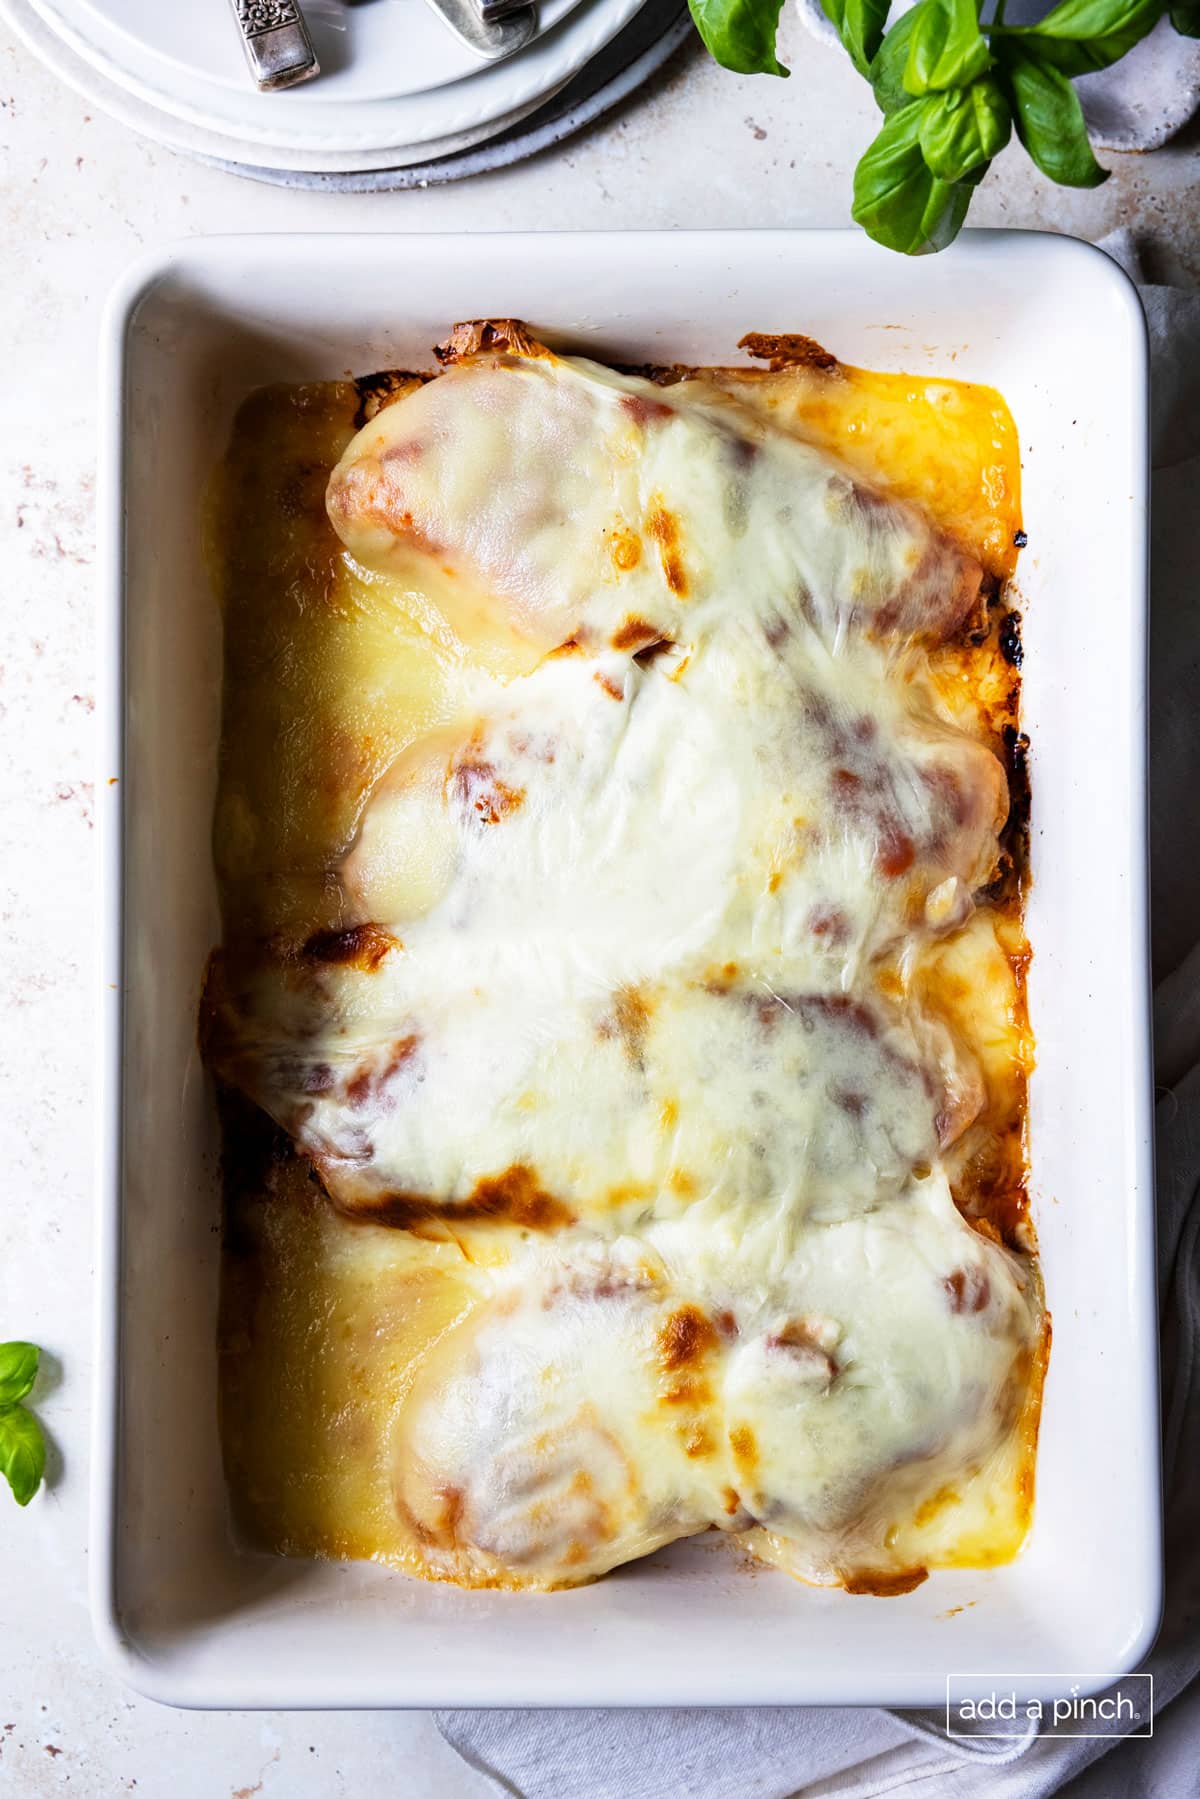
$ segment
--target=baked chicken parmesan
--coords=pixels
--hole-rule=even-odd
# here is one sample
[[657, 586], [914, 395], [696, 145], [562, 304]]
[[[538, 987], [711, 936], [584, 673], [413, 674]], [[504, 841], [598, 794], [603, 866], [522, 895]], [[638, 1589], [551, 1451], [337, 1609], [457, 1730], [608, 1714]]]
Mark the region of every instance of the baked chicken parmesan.
[[1015, 1556], [1029, 1528], [1039, 1399], [1048, 1335], [1026, 1195], [1025, 843], [1018, 620], [1004, 596], [1020, 535], [1017, 435], [998, 394], [960, 383], [851, 370], [801, 337], [744, 340], [762, 366], [621, 372], [548, 349], [513, 320], [456, 327], [436, 373], [260, 391], [244, 406], [214, 486], [208, 532], [227, 636], [223, 744], [215, 840], [225, 931], [206, 980], [201, 1034], [225, 1119], [226, 1224], [221, 1330], [223, 1444], [237, 1518], [255, 1542], [285, 1553], [369, 1558], [463, 1586], [564, 1588], [709, 1529], [804, 1580], [860, 1593], [904, 1593], [935, 1567], [992, 1565]]

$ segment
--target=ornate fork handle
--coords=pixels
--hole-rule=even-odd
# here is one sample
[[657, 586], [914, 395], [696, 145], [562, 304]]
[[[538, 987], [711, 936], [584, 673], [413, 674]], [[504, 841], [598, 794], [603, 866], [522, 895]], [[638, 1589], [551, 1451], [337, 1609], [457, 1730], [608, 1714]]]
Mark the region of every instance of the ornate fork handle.
[[230, 0], [241, 31], [248, 64], [259, 89], [268, 91], [288, 87], [319, 74], [319, 67], [298, 0]]

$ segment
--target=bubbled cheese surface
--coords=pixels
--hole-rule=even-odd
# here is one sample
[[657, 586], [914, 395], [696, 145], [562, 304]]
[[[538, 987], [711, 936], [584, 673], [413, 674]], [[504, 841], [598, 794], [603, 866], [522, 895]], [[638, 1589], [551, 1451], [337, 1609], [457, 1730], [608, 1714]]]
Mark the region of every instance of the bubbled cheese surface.
[[[963, 701], [962, 643], [996, 544], [942, 527], [898, 489], [807, 434], [785, 376], [658, 386], [570, 358], [474, 355], [385, 408], [346, 445], [328, 484], [332, 540], [308, 504], [252, 605], [271, 608], [272, 579], [294, 608], [274, 607], [276, 639], [312, 671], [302, 730], [267, 743], [232, 730], [217, 824], [228, 931], [210, 986], [210, 1052], [220, 1073], [268, 1112], [321, 1177], [319, 1197], [286, 1166], [247, 1209], [249, 1249], [227, 1283], [225, 1437], [243, 1512], [277, 1548], [380, 1556], [462, 1584], [568, 1585], [712, 1525], [809, 1580], [886, 1590], [911, 1584], [927, 1566], [1006, 1559], [1026, 1531], [1043, 1327], [1035, 1265], [1012, 1232], [964, 1215], [962, 1185], [1023, 1092], [1019, 923], [986, 902], [1010, 797], [990, 714]], [[249, 715], [271, 659], [245, 653], [257, 627], [229, 617], [248, 583], [235, 571], [226, 594], [231, 666], [226, 721]], [[270, 817], [287, 762], [308, 755], [320, 782], [297, 801], [304, 827]], [[309, 391], [309, 435], [337, 447], [346, 398]], [[340, 1474], [308, 1466], [297, 1498], [278, 1465], [342, 1459]], [[285, 1372], [300, 1403], [273, 1458]], [[283, 456], [279, 396], [254, 429]], [[250, 1345], [266, 1338], [274, 1373], [255, 1374]], [[329, 1338], [330, 1308], [355, 1322]]]

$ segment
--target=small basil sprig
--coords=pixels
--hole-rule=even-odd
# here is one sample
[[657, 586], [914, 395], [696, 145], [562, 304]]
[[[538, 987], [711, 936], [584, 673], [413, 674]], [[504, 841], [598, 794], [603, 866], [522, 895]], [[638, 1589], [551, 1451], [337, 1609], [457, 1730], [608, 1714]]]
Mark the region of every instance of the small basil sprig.
[[883, 39], [891, 0], [822, 0], [822, 6], [860, 73], [865, 75]]
[[920, 6], [914, 6], [888, 30], [868, 70], [868, 75], [876, 101], [883, 113], [887, 115], [908, 105], [914, 97], [905, 82], [911, 40], [920, 15]]
[[990, 75], [981, 75], [964, 87], [954, 88], [930, 97], [925, 103], [920, 124], [919, 141], [924, 161], [935, 176], [946, 182], [959, 182], [982, 165], [986, 165], [1006, 146], [1012, 130], [1012, 112], [1002, 84]]
[[920, 96], [930, 92], [959, 88], [973, 81], [987, 69], [989, 62], [988, 45], [979, 28], [977, 0], [925, 0], [914, 9], [914, 23], [910, 34], [903, 83], [910, 94]]
[[1080, 102], [1072, 84], [1060, 68], [1042, 61], [1022, 48], [1007, 43], [1001, 53], [1001, 64], [1013, 99], [1017, 133], [1028, 154], [1042, 172], [1061, 185], [1093, 187], [1107, 179], [1108, 173], [1096, 160], [1088, 138]]
[[718, 63], [735, 72], [747, 74], [766, 73], [786, 77], [790, 72], [776, 59], [775, 46], [782, 0], [688, 0], [693, 20], [709, 52]]
[[970, 199], [966, 183], [941, 181], [926, 164], [919, 137], [928, 102], [916, 101], [891, 115], [861, 160], [855, 173], [852, 215], [880, 244], [909, 255], [939, 250], [957, 234]]
[[1001, 39], [1019, 43], [1040, 61], [1060, 69], [1067, 77], [1107, 68], [1124, 56], [1156, 23], [1166, 9], [1162, 0], [1064, 0], [1044, 19], [1032, 27], [1007, 27], [1001, 22], [992, 26], [993, 48]]
[[[1072, 77], [1112, 66], [1166, 15], [1182, 35], [1200, 36], [1199, 0], [1063, 0], [1036, 26], [1006, 26], [1000, 0], [989, 20], [981, 20], [981, 0], [920, 0], [886, 30], [890, 0], [820, 0], [858, 70], [868, 78], [885, 123], [855, 169], [853, 216], [876, 241], [910, 255], [938, 250], [953, 240], [964, 221], [973, 191], [1014, 131], [1039, 170], [1058, 183], [1081, 187], [1096, 186], [1108, 176], [1092, 152]], [[698, 27], [715, 60], [736, 71], [786, 74], [774, 51], [781, 0], [688, 0]]]
[[17, 1341], [0, 1344], [0, 1471], [7, 1479], [14, 1497], [21, 1506], [27, 1505], [41, 1483], [45, 1466], [45, 1444], [39, 1421], [21, 1402], [29, 1392], [36, 1377], [40, 1355], [38, 1348], [28, 1342]]

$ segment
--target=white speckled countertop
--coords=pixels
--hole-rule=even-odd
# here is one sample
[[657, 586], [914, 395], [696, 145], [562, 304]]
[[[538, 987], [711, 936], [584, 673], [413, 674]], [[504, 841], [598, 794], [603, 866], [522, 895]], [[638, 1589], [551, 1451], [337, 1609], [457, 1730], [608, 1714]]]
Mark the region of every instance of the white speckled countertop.
[[[129, 1791], [148, 1799], [325, 1799], [371, 1791], [454, 1799], [486, 1790], [420, 1714], [177, 1714], [131, 1696], [98, 1663], [86, 1611], [86, 1522], [91, 1303], [90, 1113], [92, 940], [93, 491], [97, 318], [110, 283], [139, 248], [185, 234], [237, 230], [407, 230], [844, 224], [852, 164], [873, 128], [870, 95], [847, 63], [787, 20], [783, 32], [792, 81], [737, 80], [686, 51], [644, 97], [589, 134], [525, 166], [457, 187], [382, 196], [324, 196], [262, 188], [193, 164], [133, 137], [51, 79], [27, 53], [0, 37], [0, 152], [4, 160], [0, 290], [5, 392], [0, 480], [0, 1108], [8, 1171], [0, 1207], [0, 1337], [30, 1337], [51, 1352], [36, 1398], [51, 1439], [50, 1484], [22, 1514], [0, 1490], [0, 1790], [30, 1799], [67, 1790], [101, 1799]], [[1152, 278], [1200, 283], [1200, 131], [1150, 156], [1109, 156], [1114, 178], [1092, 193], [1051, 189], [1016, 150], [980, 189], [972, 222], [1050, 227], [1093, 238], [1122, 223], [1144, 236]]]

